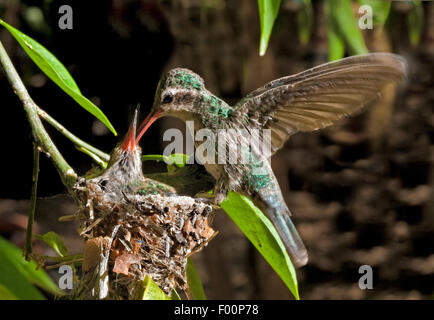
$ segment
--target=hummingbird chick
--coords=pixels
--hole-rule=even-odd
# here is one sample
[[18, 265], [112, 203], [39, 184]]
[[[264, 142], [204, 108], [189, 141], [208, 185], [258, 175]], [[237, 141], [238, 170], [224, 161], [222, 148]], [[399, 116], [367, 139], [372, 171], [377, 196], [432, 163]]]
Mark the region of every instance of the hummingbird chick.
[[[179, 68], [168, 71], [159, 81], [153, 106], [150, 113], [140, 127], [136, 143], [156, 119], [166, 116], [173, 116], [185, 121], [194, 121], [193, 136], [200, 129], [209, 129], [217, 136], [219, 131], [226, 130], [225, 139], [230, 150], [234, 145], [242, 150], [236, 155], [221, 151], [216, 144], [215, 155], [219, 158], [225, 158], [225, 162], [205, 162], [204, 166], [216, 181], [214, 193], [216, 203], [220, 203], [230, 189], [250, 196], [254, 203], [265, 213], [275, 226], [295, 266], [299, 267], [305, 265], [308, 260], [307, 251], [290, 218], [291, 214], [287, 206], [270, 164], [269, 157], [260, 152], [260, 143], [252, 143], [242, 132], [252, 133], [256, 130], [270, 132], [271, 137], [269, 145], [270, 156], [280, 149], [291, 136], [298, 132], [312, 131], [327, 127], [343, 117], [357, 113], [365, 106], [381, 96], [381, 91], [388, 83], [399, 82], [406, 76], [406, 62], [401, 56], [387, 53], [373, 53], [364, 55], [350, 57], [324, 64], [300, 73], [275, 80], [249, 94], [234, 106], [229, 105], [206, 89], [202, 78], [190, 70]], [[251, 161], [241, 161], [246, 154]], [[261, 167], [261, 173], [256, 172], [257, 167]]]

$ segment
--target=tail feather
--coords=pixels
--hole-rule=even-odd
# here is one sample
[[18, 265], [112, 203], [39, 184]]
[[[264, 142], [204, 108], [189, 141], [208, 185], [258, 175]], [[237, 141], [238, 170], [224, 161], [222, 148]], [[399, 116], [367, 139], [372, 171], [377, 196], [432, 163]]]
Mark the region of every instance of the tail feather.
[[293, 223], [290, 217], [291, 214], [282, 197], [277, 200], [275, 197], [262, 194], [258, 194], [254, 202], [260, 208], [261, 208], [274, 225], [289, 255], [294, 267], [298, 268], [307, 264], [308, 260], [308, 254], [306, 248]]
[[301, 267], [307, 264], [308, 260], [308, 254], [304, 244], [297, 231], [288, 213], [277, 213], [272, 208], [273, 213], [267, 215], [272, 221], [278, 232], [282, 240], [294, 266], [297, 268]]

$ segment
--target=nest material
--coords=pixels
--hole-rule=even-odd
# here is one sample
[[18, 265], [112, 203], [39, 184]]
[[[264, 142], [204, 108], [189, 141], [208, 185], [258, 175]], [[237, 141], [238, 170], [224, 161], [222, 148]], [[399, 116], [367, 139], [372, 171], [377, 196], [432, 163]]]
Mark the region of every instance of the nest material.
[[83, 276], [74, 294], [75, 298], [129, 298], [140, 295], [140, 284], [147, 274], [156, 282], [163, 291], [170, 293], [172, 289], [187, 290], [186, 271], [187, 258], [207, 244], [216, 233], [208, 224], [212, 207], [196, 199], [184, 196], [171, 196], [130, 194], [123, 192], [107, 193], [96, 178], [89, 180], [82, 179], [75, 187], [78, 199], [81, 204], [79, 215], [82, 222], [80, 234], [87, 239], [84, 253]]

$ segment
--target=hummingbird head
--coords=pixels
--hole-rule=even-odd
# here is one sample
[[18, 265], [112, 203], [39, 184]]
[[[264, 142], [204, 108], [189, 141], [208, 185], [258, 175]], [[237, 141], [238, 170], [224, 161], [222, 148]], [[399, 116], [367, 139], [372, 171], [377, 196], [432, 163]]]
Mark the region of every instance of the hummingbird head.
[[203, 79], [201, 77], [190, 70], [181, 68], [177, 68], [169, 71], [160, 79], [151, 111], [139, 127], [139, 132], [135, 142], [138, 142], [142, 136], [152, 124], [156, 120], [164, 116], [173, 116], [184, 120], [188, 120], [195, 114], [201, 111], [194, 106], [199, 105], [204, 94], [210, 95], [205, 88]]

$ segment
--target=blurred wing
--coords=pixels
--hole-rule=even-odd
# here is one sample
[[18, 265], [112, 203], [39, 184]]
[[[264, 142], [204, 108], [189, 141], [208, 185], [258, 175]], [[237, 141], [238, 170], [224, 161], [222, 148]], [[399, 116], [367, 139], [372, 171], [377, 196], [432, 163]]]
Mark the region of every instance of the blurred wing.
[[313, 68], [295, 75], [275, 80], [249, 94], [246, 98], [239, 102], [235, 107], [239, 115], [247, 114], [251, 125], [257, 128], [266, 128], [271, 129], [271, 150], [272, 154], [282, 147], [291, 134], [301, 131], [311, 131], [327, 127], [345, 116], [351, 115], [381, 96], [382, 89], [389, 83], [402, 81], [406, 74], [406, 63], [404, 59], [397, 55], [385, 53], [373, 53], [368, 55], [353, 56]]

